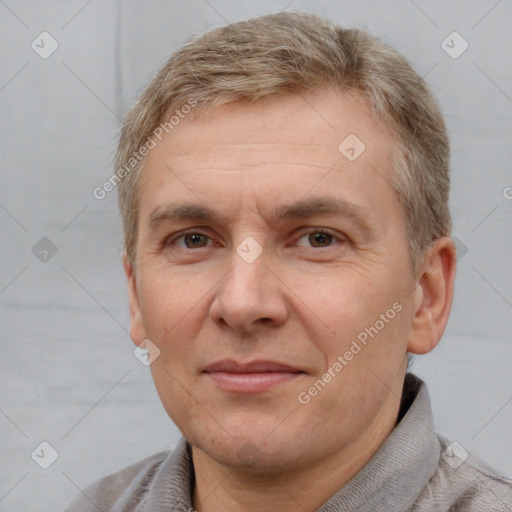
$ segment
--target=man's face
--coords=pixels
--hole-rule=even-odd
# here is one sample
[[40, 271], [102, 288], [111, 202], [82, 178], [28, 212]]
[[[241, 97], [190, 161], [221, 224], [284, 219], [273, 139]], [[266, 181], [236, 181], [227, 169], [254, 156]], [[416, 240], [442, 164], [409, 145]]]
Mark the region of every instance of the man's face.
[[[161, 352], [150, 368], [163, 406], [190, 443], [215, 460], [230, 465], [250, 464], [265, 471], [315, 464], [336, 452], [349, 451], [373, 432], [385, 437], [396, 419], [406, 364], [407, 344], [412, 335], [413, 285], [403, 213], [390, 186], [393, 141], [383, 122], [378, 123], [363, 103], [340, 93], [320, 91], [253, 105], [231, 104], [181, 121], [148, 155], [139, 188], [139, 228], [136, 252], [137, 268], [132, 274], [127, 266], [131, 290], [132, 338], [137, 344], [149, 338]], [[338, 146], [352, 133], [367, 146], [354, 161], [361, 148], [351, 137], [339, 151]]]

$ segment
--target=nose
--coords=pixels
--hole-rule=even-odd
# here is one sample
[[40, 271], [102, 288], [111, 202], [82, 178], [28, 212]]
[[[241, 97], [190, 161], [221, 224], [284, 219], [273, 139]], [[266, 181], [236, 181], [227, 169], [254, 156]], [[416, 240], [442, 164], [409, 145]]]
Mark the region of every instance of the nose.
[[259, 329], [263, 326], [274, 327], [285, 323], [289, 315], [289, 310], [285, 292], [286, 287], [277, 275], [276, 270], [271, 268], [264, 251], [255, 261], [249, 262], [244, 260], [235, 250], [231, 259], [231, 269], [221, 281], [216, 289], [216, 294], [210, 308], [210, 318], [221, 327], [229, 326], [239, 332], [250, 333]]

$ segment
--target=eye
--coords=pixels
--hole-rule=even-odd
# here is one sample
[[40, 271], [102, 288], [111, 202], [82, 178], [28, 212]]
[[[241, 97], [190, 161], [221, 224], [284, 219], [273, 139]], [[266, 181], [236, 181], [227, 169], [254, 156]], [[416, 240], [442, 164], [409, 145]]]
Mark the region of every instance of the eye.
[[208, 236], [198, 232], [193, 232], [184, 234], [175, 238], [166, 240], [165, 245], [170, 246], [172, 245], [184, 249], [195, 249], [207, 247], [208, 241], [212, 241]]
[[[320, 248], [324, 248], [333, 245], [333, 242], [339, 241], [343, 241], [343, 240], [326, 230], [317, 228], [307, 232], [300, 237], [297, 242], [297, 245], [303, 245], [310, 244], [311, 247]], [[299, 243], [304, 239], [306, 240], [306, 244]]]

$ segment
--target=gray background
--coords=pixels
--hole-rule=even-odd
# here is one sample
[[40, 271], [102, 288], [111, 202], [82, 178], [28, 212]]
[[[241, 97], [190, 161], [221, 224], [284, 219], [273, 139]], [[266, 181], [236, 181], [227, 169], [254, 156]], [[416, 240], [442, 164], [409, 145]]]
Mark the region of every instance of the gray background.
[[[402, 51], [426, 79], [442, 103], [452, 142], [452, 209], [456, 236], [467, 249], [459, 263], [453, 312], [441, 345], [430, 355], [416, 357], [413, 370], [428, 383], [438, 431], [508, 474], [512, 474], [512, 324], [512, 273], [510, 269], [512, 246], [512, 203], [503, 192], [511, 187], [512, 49], [512, 3], [508, 1], [314, 1], [204, 1], [30, 1], [0, 0], [0, 145], [0, 209], [1, 237], [0, 294], [2, 341], [0, 376], [0, 511], [59, 511], [89, 482], [158, 451], [171, 449], [179, 435], [158, 400], [148, 369], [135, 358], [127, 330], [129, 323], [126, 288], [119, 247], [120, 234], [115, 191], [99, 202], [91, 193], [109, 177], [121, 117], [169, 54], [193, 36], [217, 25], [282, 9], [303, 10], [323, 15], [345, 26], [361, 26]], [[55, 463], [44, 471], [31, 459], [31, 452], [45, 440], [60, 454]], [[455, 60], [441, 48], [441, 42], [455, 30], [469, 43], [469, 49]], [[43, 30], [49, 32], [60, 46], [48, 59], [41, 58], [30, 46]], [[58, 253], [41, 262], [31, 250], [42, 237], [49, 237]]]

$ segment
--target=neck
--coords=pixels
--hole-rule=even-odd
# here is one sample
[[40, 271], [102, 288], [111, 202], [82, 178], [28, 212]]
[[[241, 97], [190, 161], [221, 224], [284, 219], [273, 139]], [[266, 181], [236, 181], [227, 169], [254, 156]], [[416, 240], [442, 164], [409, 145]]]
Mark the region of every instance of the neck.
[[349, 446], [343, 447], [320, 461], [303, 461], [295, 467], [278, 475], [256, 474], [245, 468], [220, 464], [198, 448], [193, 447], [192, 452], [196, 481], [193, 493], [193, 507], [198, 512], [212, 512], [220, 510], [227, 512], [263, 511], [284, 512], [300, 510], [309, 511], [316, 510], [357, 474], [372, 457], [395, 427], [400, 403], [391, 392], [389, 398], [365, 431]]

